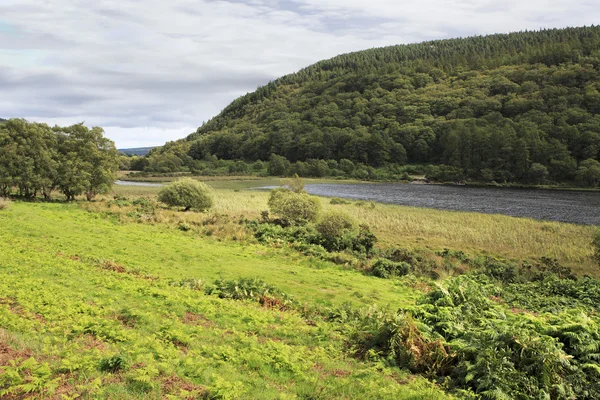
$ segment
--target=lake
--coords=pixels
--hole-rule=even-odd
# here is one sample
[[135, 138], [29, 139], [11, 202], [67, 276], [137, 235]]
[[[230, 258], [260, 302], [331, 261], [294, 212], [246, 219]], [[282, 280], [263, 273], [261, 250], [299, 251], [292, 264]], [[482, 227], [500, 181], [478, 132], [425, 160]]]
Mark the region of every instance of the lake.
[[[384, 183], [361, 183], [359, 184], [307, 184], [305, 188], [307, 192], [314, 195], [380, 202], [400, 205], [448, 210], [496, 214], [589, 225], [600, 225], [600, 192], [502, 188], [414, 184]], [[163, 186], [156, 183], [117, 181], [116, 184], [142, 186]], [[268, 189], [272, 187], [258, 188], [256, 189]]]
[[449, 210], [501, 214], [512, 216], [590, 225], [600, 225], [600, 192], [527, 189], [497, 188], [417, 184], [403, 184], [392, 183], [388, 184], [307, 184], [305, 189], [309, 194], [358, 200], [365, 200], [409, 206]]

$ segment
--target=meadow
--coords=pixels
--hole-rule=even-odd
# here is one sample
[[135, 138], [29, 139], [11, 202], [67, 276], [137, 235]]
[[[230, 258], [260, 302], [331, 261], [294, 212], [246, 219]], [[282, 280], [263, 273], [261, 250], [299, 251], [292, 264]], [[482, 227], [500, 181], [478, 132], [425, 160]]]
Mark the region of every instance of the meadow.
[[[548, 394], [552, 398], [594, 398], [600, 388], [591, 383], [599, 368], [594, 355], [599, 342], [597, 311], [600, 289], [597, 280], [576, 279], [564, 271], [570, 267], [575, 274], [598, 276], [590, 257], [593, 227], [545, 222], [494, 215], [452, 212], [359, 202], [319, 200], [324, 210], [344, 210], [371, 227], [378, 239], [378, 252], [391, 247], [417, 253], [441, 268], [436, 280], [410, 274], [385, 280], [368, 273], [373, 260], [339, 256], [336, 262], [299, 250], [286, 241], [259, 242], [247, 222], [262, 218], [269, 194], [249, 187], [279, 185], [279, 180], [231, 179], [208, 181], [214, 190], [215, 205], [208, 213], [184, 212], [154, 202], [158, 187], [113, 186], [112, 192], [92, 202], [9, 202], [0, 212], [0, 398], [111, 399], [309, 399], [352, 398], [405, 399], [496, 398]], [[542, 257], [556, 258], [564, 267], [551, 263], [527, 277], [504, 263], [534, 263]], [[558, 385], [548, 392], [552, 380]]]
[[419, 292], [400, 282], [381, 280], [315, 260], [301, 259], [285, 250], [198, 237], [162, 224], [154, 225], [122, 222], [110, 216], [83, 211], [78, 204], [38, 204], [16, 203], [0, 214], [0, 252], [2, 259], [0, 273], [0, 388], [1, 398], [113, 398], [316, 398], [345, 398], [368, 397], [374, 393], [380, 398], [450, 398], [425, 380], [375, 362], [358, 361], [345, 352], [346, 344], [334, 325], [320, 320], [308, 320], [297, 312], [265, 307], [253, 302], [236, 302], [205, 294], [200, 288], [218, 278], [231, 279], [258, 277], [288, 293], [306, 307], [332, 307], [348, 302], [356, 304], [412, 304]]

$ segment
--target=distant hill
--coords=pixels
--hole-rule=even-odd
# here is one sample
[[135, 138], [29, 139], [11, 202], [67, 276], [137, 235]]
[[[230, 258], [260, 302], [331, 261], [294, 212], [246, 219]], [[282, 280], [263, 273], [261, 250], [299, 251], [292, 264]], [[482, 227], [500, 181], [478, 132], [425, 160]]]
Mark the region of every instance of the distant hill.
[[141, 148], [136, 148], [118, 149], [118, 151], [124, 154], [129, 155], [143, 156], [148, 154], [153, 147], [139, 147]]
[[[210, 159], [211, 154], [221, 159], [269, 160], [272, 154], [282, 156], [293, 163], [314, 160], [329, 160], [327, 168], [341, 172], [340, 160], [373, 167], [407, 163], [437, 165], [451, 177], [515, 182], [571, 181], [582, 178], [590, 169], [594, 183], [600, 182], [598, 161], [600, 145], [600, 27], [557, 29], [435, 41], [373, 49], [338, 56], [283, 77], [235, 100], [220, 113], [184, 140], [169, 143], [151, 153], [147, 167], [167, 165], [157, 158], [168, 156], [169, 165], [193, 167], [194, 160]], [[311, 174], [314, 168], [298, 164], [287, 169], [288, 173]]]

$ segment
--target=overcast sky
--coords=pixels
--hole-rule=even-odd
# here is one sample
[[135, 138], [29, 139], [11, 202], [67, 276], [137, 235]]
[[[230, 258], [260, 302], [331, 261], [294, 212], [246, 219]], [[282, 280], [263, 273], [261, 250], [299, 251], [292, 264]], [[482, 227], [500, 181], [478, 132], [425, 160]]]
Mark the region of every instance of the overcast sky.
[[186, 136], [236, 98], [280, 76], [341, 53], [388, 45], [417, 42], [425, 40], [532, 29], [589, 25], [600, 22], [600, 0], [316, 0], [236, 0], [222, 1], [200, 0], [0, 0], [0, 117], [23, 117], [29, 120], [65, 125], [84, 121], [88, 126], [102, 126], [119, 148], [157, 145]]

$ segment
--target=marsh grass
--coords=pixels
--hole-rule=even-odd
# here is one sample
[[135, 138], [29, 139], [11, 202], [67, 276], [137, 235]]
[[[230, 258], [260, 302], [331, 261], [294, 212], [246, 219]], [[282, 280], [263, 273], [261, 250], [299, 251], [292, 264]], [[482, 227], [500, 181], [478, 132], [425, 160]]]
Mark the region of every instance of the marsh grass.
[[[591, 243], [596, 227], [512, 217], [500, 215], [440, 210], [374, 203], [368, 206], [357, 206], [358, 202], [351, 201], [347, 204], [331, 204], [330, 198], [320, 198], [324, 211], [344, 211], [356, 218], [359, 223], [367, 223], [378, 237], [380, 247], [403, 247], [411, 249], [421, 249], [440, 250], [447, 248], [479, 254], [487, 254], [515, 260], [533, 260], [542, 257], [554, 258], [571, 267], [577, 273], [600, 277], [600, 272], [592, 259], [593, 251]], [[218, 214], [227, 214], [234, 218], [259, 218], [261, 210], [268, 210], [267, 204], [269, 191], [217, 189], [215, 191], [215, 204], [211, 212]], [[115, 192], [128, 196], [146, 195], [151, 197], [157, 188], [124, 187], [114, 187]], [[202, 219], [197, 215], [179, 216], [167, 213], [167, 220], [176, 220], [181, 218]]]

